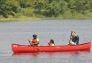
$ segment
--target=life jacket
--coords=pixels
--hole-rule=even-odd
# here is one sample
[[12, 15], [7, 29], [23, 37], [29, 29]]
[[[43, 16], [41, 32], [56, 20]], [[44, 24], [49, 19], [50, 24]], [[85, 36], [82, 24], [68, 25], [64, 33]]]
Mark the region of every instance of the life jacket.
[[32, 39], [32, 43], [34, 44], [38, 44], [39, 43], [38, 39]]

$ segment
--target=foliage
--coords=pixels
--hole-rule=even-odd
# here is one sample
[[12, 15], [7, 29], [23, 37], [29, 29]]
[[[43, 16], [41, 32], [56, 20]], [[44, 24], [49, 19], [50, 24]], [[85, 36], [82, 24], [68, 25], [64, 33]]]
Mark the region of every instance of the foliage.
[[92, 12], [92, 0], [0, 0], [0, 16], [2, 16], [6, 18], [8, 18], [10, 16], [16, 16], [17, 13], [18, 15], [18, 13], [25, 16], [33, 16], [36, 15], [34, 16], [40, 15], [38, 16], [42, 15], [40, 16], [53, 17], [59, 17], [57, 16], [65, 14], [68, 10], [71, 14], [76, 15], [74, 14], [79, 13], [85, 15], [87, 11], [88, 12]]

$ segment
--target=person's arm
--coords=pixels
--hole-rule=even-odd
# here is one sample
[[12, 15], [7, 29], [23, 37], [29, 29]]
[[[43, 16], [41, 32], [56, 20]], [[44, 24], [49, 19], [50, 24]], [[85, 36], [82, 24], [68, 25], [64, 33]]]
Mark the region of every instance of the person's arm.
[[39, 45], [39, 39], [37, 37], [37, 41]]
[[48, 42], [49, 47], [50, 46], [50, 42]]
[[37, 38], [38, 43], [39, 41], [39, 39]]

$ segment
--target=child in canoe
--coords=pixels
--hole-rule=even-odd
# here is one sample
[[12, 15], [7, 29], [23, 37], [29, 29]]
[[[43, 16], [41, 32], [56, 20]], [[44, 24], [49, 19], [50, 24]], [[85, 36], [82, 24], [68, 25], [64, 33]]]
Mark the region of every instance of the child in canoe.
[[54, 40], [52, 39], [51, 39], [48, 44], [50, 46], [55, 46]]
[[30, 42], [30, 40], [28, 40], [32, 47], [33, 46], [38, 46], [39, 42], [39, 38], [38, 40], [36, 33], [35, 35], [34, 33], [33, 38]]

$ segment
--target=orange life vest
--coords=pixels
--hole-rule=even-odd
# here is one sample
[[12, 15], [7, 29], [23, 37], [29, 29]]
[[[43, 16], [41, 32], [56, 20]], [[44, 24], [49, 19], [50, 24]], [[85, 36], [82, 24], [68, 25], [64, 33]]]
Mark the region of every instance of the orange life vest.
[[39, 43], [38, 42], [38, 40], [36, 39], [32, 39], [32, 43], [35, 44]]

